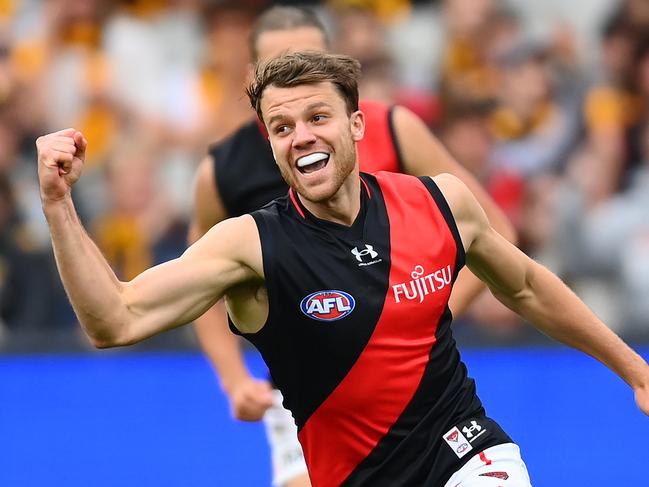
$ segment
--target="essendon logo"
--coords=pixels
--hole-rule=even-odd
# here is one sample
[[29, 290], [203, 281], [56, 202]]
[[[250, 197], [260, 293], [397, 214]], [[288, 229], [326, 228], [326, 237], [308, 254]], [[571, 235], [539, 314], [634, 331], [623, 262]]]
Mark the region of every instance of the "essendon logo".
[[467, 439], [462, 433], [457, 426], [455, 426], [452, 428], [443, 435], [444, 440], [453, 451], [458, 458], [464, 457], [467, 453], [473, 449], [470, 443]]
[[343, 318], [349, 315], [353, 310], [355, 306], [355, 300], [351, 295], [345, 292], [336, 290], [325, 290], [312, 293], [301, 300], [300, 307], [303, 313], [309, 317], [321, 321], [335, 321]]

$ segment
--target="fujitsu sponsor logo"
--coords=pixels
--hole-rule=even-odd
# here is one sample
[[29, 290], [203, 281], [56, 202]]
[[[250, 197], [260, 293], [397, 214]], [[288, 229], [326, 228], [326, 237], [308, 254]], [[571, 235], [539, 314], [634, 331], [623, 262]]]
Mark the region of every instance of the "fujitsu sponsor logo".
[[396, 303], [400, 303], [403, 300], [411, 301], [416, 299], [421, 304], [427, 295], [435, 293], [450, 285], [452, 281], [452, 270], [450, 265], [434, 271], [430, 273], [426, 273], [423, 266], [417, 265], [411, 273], [412, 280], [408, 282], [396, 284], [392, 286], [393, 291]]

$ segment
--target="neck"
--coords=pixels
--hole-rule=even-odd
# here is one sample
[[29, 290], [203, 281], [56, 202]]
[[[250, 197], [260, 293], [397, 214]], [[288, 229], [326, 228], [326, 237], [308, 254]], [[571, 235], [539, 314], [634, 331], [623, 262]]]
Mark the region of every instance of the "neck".
[[360, 179], [358, 167], [355, 167], [345, 180], [337, 192], [330, 198], [324, 201], [318, 202], [311, 201], [298, 194], [296, 194], [306, 209], [317, 218], [348, 226], [352, 225], [358, 214], [361, 206], [360, 201], [361, 190], [360, 185]]

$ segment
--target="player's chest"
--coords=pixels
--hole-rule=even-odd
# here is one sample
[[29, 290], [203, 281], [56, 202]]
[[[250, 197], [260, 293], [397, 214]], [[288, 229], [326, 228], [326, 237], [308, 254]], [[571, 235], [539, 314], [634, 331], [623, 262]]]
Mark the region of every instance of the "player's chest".
[[[415, 309], [425, 314], [433, 313], [446, 305], [454, 277], [454, 261], [442, 242], [432, 242], [423, 249], [419, 246], [395, 246], [387, 233], [370, 236], [366, 235], [357, 239], [330, 237], [319, 243], [312, 239], [307, 248], [296, 249], [291, 259], [278, 268], [282, 306], [307, 323], [348, 322], [365, 321], [379, 310], [383, 314], [411, 313]], [[272, 298], [278, 294], [270, 292]]]

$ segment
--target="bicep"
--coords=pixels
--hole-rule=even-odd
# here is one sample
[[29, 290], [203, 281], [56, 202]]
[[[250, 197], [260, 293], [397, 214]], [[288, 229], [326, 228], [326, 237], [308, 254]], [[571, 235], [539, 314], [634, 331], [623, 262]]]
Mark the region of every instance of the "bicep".
[[462, 181], [451, 175], [445, 174], [434, 178], [437, 184], [444, 195], [454, 216], [465, 250], [467, 267], [478, 277], [487, 284], [494, 294], [502, 300], [517, 296], [527, 289], [533, 270], [533, 261], [501, 235], [493, 228], [480, 204], [472, 193]]
[[488, 285], [493, 294], [506, 304], [511, 306], [514, 298], [518, 299], [522, 298], [528, 289], [533, 276], [534, 262], [516, 247], [495, 231], [492, 227], [488, 226], [478, 234], [466, 251], [466, 264], [472, 272]]
[[260, 245], [254, 238], [254, 223], [242, 219], [230, 220], [216, 226], [187, 250], [181, 257], [149, 269], [130, 282], [122, 284], [122, 293], [131, 321], [126, 342], [132, 343], [157, 333], [192, 321], [209, 309], [228, 289], [244, 282], [260, 278], [255, 261], [255, 249]]

